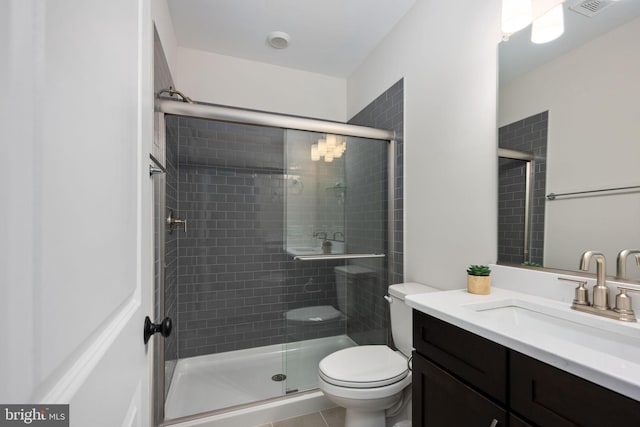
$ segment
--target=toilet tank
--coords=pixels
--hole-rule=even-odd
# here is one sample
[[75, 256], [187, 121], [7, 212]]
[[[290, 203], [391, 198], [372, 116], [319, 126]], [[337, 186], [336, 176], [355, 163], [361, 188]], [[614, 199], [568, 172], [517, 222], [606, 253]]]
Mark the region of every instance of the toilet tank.
[[356, 265], [346, 265], [342, 266], [338, 266], [334, 268], [338, 308], [343, 314], [348, 314], [347, 301], [348, 290], [351, 286], [360, 285], [360, 282], [365, 281], [370, 277], [377, 278], [375, 270]]
[[438, 289], [418, 283], [402, 283], [389, 286], [388, 291], [389, 295], [391, 327], [394, 343], [397, 349], [401, 351], [405, 356], [409, 357], [413, 349], [412, 340], [412, 308], [405, 304], [404, 300], [407, 295], [433, 292], [440, 291]]

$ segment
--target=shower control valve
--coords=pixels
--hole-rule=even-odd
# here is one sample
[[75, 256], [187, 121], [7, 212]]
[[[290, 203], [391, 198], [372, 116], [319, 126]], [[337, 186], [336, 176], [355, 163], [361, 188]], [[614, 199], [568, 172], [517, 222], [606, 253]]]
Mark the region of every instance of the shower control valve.
[[186, 233], [187, 231], [187, 221], [188, 220], [175, 217], [173, 210], [170, 210], [166, 221], [168, 226], [168, 230], [170, 234], [171, 234], [176, 226], [181, 225], [183, 229], [183, 232]]

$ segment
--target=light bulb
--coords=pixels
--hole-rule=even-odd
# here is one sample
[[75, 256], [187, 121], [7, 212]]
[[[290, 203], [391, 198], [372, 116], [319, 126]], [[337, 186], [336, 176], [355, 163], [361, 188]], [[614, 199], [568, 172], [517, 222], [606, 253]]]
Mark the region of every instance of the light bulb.
[[327, 152], [327, 146], [326, 141], [325, 139], [321, 139], [319, 140], [318, 141], [318, 152], [319, 156], [325, 156]]
[[532, 7], [531, 0], [502, 0], [502, 16], [501, 25], [503, 33], [512, 34], [524, 28], [530, 24], [532, 19]]
[[336, 136], [331, 134], [327, 134], [326, 137], [327, 150], [330, 151], [336, 146], [337, 140]]
[[549, 42], [559, 37], [564, 31], [564, 20], [563, 5], [559, 4], [532, 22], [531, 40], [533, 43], [540, 44]]
[[320, 160], [320, 156], [318, 152], [318, 144], [312, 144], [311, 147], [311, 160], [314, 161], [318, 161]]

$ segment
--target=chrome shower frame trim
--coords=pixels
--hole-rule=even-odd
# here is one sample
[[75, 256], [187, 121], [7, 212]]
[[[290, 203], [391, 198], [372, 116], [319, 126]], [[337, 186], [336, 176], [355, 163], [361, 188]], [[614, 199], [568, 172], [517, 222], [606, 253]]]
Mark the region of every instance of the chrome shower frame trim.
[[[387, 229], [387, 283], [390, 285], [394, 283], [394, 267], [396, 259], [395, 249], [396, 223], [395, 210], [396, 188], [396, 168], [397, 144], [394, 131], [394, 138], [390, 139], [387, 150]], [[388, 343], [392, 342], [390, 331], [392, 327], [388, 327]]]
[[533, 172], [534, 174], [533, 164], [535, 157], [533, 154], [516, 150], [502, 148], [498, 148], [498, 157], [501, 158], [521, 161], [525, 162], [525, 196], [524, 200], [525, 204], [524, 209], [524, 225], [523, 248], [523, 258], [525, 262], [530, 262], [530, 253], [531, 217], [531, 199], [533, 194], [532, 190]]
[[[164, 296], [165, 278], [165, 228], [164, 224], [166, 201], [166, 167], [151, 154], [149, 161], [150, 172], [149, 176], [152, 188], [152, 216], [154, 224], [153, 248], [154, 256], [154, 288], [158, 290], [157, 297], [154, 301], [153, 314], [154, 319], [163, 319], [165, 312], [165, 300]], [[156, 337], [151, 345], [154, 353], [151, 378], [152, 384], [152, 397], [154, 406], [151, 414], [154, 426], [160, 425], [164, 419], [165, 389], [165, 343], [164, 338]]]
[[382, 140], [392, 140], [396, 137], [394, 131], [386, 130], [309, 118], [236, 108], [203, 103], [188, 103], [160, 97], [158, 101], [159, 110], [166, 114], [181, 116], [216, 120], [221, 121], [307, 131]]
[[192, 99], [188, 97], [181, 92], [177, 90], [176, 90], [172, 87], [168, 88], [170, 89], [164, 89], [160, 90], [157, 94], [157, 96], [159, 96], [165, 93], [169, 94], [169, 96], [176, 96], [176, 95], [181, 97], [183, 102], [191, 104], [193, 103]]

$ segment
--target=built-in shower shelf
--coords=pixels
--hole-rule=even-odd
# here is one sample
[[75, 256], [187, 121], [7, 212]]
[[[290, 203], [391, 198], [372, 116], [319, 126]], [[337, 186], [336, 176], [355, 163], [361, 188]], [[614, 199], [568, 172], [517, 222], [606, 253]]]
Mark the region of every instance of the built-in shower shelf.
[[308, 261], [321, 260], [331, 260], [350, 259], [373, 258], [383, 258], [387, 255], [383, 254], [328, 254], [324, 255], [303, 255], [295, 256], [294, 260]]

